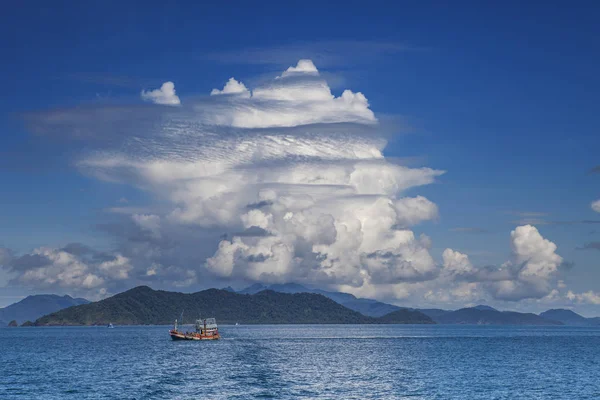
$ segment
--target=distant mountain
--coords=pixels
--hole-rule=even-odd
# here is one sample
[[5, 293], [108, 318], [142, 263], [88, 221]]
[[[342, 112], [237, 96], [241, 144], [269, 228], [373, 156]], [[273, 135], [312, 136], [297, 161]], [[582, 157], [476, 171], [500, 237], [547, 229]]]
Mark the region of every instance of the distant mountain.
[[317, 289], [312, 289], [296, 283], [276, 284], [266, 286], [258, 283], [237, 292], [243, 294], [254, 294], [264, 290], [270, 290], [282, 293], [311, 293], [320, 294], [352, 310], [357, 311], [364, 315], [374, 317], [380, 317], [400, 309], [400, 307], [370, 299], [358, 298], [351, 294], [340, 292], [334, 292]]
[[[600, 317], [594, 318], [585, 318], [569, 310], [550, 310], [539, 315], [531, 313], [523, 313], [507, 311], [500, 311], [488, 305], [479, 305], [454, 311], [450, 310], [435, 309], [404, 308], [370, 299], [358, 298], [351, 294], [340, 292], [333, 292], [317, 289], [312, 289], [295, 283], [277, 284], [267, 286], [257, 283], [238, 292], [252, 294], [266, 289], [284, 293], [312, 293], [321, 294], [346, 307], [367, 316], [384, 319], [388, 318], [389, 314], [401, 310], [407, 310], [421, 313], [420, 320], [424, 320], [423, 317], [428, 317], [437, 323], [446, 324], [479, 324], [502, 325], [575, 325], [600, 326]], [[560, 315], [556, 313], [560, 311], [568, 312]], [[394, 315], [403, 315], [408, 318], [406, 314], [399, 313]]]
[[375, 317], [381, 317], [395, 311], [405, 309], [397, 306], [393, 305], [370, 299], [361, 298], [357, 298], [354, 300], [339, 302], [346, 307], [359, 312], [365, 315]]
[[255, 294], [247, 294], [233, 293], [225, 290], [211, 289], [189, 294], [153, 290], [145, 286], [140, 286], [101, 301], [69, 308], [42, 317], [35, 322], [35, 326], [58, 325], [105, 325], [111, 322], [116, 325], [171, 324], [183, 310], [185, 322], [191, 323], [195, 319], [201, 316], [208, 317], [215, 317], [219, 323], [266, 324], [357, 324], [384, 323], [433, 323], [428, 317], [414, 313], [407, 314], [408, 320], [403, 320], [402, 315], [392, 316], [384, 320], [366, 316], [345, 307], [322, 295], [311, 293], [297, 293], [293, 294], [264, 290]]
[[593, 326], [600, 325], [600, 318], [586, 318], [576, 313], [571, 310], [565, 309], [550, 309], [540, 314], [541, 317], [561, 322], [566, 325], [577, 326]]
[[478, 310], [497, 311], [499, 311], [498, 310], [490, 306], [486, 305], [478, 305], [473, 307], [471, 307]]
[[268, 288], [268, 287], [259, 283], [257, 283], [248, 287], [237, 292], [237, 293], [242, 294], [255, 294], [261, 291], [269, 289]]
[[414, 309], [418, 311], [419, 311], [428, 316], [434, 320], [435, 320], [440, 316], [454, 311], [449, 310], [437, 309], [436, 309]]
[[414, 310], [406, 309], [399, 309], [383, 316], [378, 318], [379, 323], [388, 323], [393, 324], [397, 323], [420, 324], [436, 324], [433, 320], [422, 313], [418, 311]]
[[434, 318], [435, 322], [443, 324], [472, 324], [495, 325], [563, 325], [558, 321], [550, 320], [532, 313], [523, 313], [507, 311], [502, 312], [494, 309], [484, 308], [486, 309], [474, 308], [465, 308], [446, 313]]
[[63, 296], [53, 295], [32, 295], [16, 303], [0, 309], [0, 321], [9, 321], [14, 320], [19, 324], [29, 320], [34, 321], [44, 315], [70, 307], [89, 303], [88, 300], [81, 298], [73, 298], [67, 295]]

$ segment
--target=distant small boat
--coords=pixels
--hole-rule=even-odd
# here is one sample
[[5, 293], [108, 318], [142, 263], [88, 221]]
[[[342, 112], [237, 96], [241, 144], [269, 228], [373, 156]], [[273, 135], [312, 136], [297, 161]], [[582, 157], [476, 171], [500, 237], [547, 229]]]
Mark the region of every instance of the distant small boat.
[[239, 326], [240, 325], [237, 321], [235, 324], [235, 326]]
[[114, 328], [114, 327], [112, 323], [109, 323], [107, 327], [108, 328]]
[[178, 323], [176, 319], [175, 321], [174, 328], [168, 332], [173, 340], [216, 340], [221, 339], [218, 330], [215, 318], [208, 318], [206, 319], [202, 319], [196, 320], [195, 328], [195, 332], [183, 332], [178, 330]]

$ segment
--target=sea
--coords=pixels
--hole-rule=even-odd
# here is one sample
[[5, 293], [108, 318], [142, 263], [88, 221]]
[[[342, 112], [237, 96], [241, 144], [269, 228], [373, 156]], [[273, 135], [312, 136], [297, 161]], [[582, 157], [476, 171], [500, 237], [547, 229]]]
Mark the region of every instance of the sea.
[[600, 399], [600, 328], [555, 326], [551, 327], [432, 325], [240, 325], [219, 327], [223, 339], [216, 341], [172, 341], [165, 326], [65, 327], [0, 328], [0, 399], [298, 399]]

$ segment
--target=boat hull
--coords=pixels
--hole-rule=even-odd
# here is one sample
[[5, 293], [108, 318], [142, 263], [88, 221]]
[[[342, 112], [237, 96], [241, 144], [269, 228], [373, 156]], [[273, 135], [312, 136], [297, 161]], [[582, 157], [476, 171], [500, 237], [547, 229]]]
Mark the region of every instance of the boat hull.
[[173, 341], [186, 340], [197, 340], [195, 341], [204, 340], [216, 340], [220, 339], [220, 334], [212, 334], [206, 335], [198, 333], [185, 333], [177, 331], [172, 330], [169, 332], [171, 337]]

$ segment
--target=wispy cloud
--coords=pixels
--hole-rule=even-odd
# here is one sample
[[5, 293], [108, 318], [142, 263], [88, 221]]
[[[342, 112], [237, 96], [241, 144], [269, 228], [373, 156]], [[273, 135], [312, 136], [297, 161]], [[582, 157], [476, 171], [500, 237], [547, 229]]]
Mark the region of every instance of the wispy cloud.
[[323, 41], [319, 42], [299, 42], [291, 44], [277, 46], [248, 48], [209, 53], [203, 57], [214, 62], [234, 64], [260, 64], [278, 66], [288, 66], [293, 64], [299, 59], [310, 59], [321, 67], [327, 68], [343, 66], [350, 64], [358, 65], [370, 62], [374, 58], [407, 51], [416, 51], [421, 49], [404, 44], [395, 42], [369, 41]]
[[136, 77], [131, 76], [113, 75], [97, 73], [86, 73], [83, 72], [71, 74], [57, 78], [63, 80], [71, 80], [94, 85], [114, 87], [131, 88], [138, 89], [141, 87], [148, 87], [155, 86], [161, 83], [161, 80]]
[[578, 247], [577, 250], [596, 250], [600, 251], [600, 242], [591, 242], [587, 243], [581, 247]]
[[515, 224], [522, 225], [526, 224], [533, 225], [580, 225], [578, 224], [587, 225], [591, 225], [600, 224], [600, 220], [565, 220], [561, 221], [557, 220], [548, 220], [536, 218], [525, 218], [511, 221], [511, 224]]
[[522, 217], [515, 220], [510, 221], [511, 224], [526, 225], [579, 225], [577, 224], [589, 225], [600, 224], [600, 220], [552, 220], [545, 218], [551, 214], [540, 212], [529, 212], [511, 211], [507, 211], [506, 214]]
[[506, 214], [508, 214], [520, 217], [527, 218], [543, 217], [549, 215], [548, 213], [541, 212], [521, 211], [507, 211]]
[[453, 232], [465, 233], [480, 234], [489, 233], [489, 231], [485, 229], [477, 227], [458, 227], [454, 228], [451, 228], [450, 231]]
[[600, 165], [596, 166], [589, 170], [589, 174], [600, 174]]

